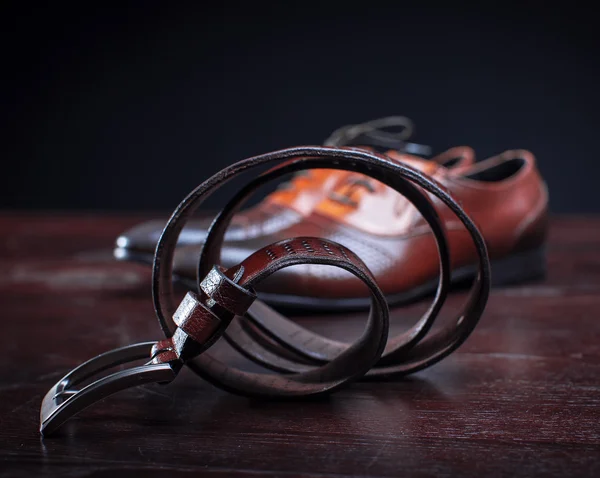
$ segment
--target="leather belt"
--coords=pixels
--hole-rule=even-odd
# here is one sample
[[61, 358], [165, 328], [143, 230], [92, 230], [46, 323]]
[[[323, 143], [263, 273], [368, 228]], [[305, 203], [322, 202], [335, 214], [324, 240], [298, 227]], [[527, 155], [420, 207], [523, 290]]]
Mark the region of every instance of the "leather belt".
[[[328, 393], [356, 379], [405, 375], [432, 365], [460, 346], [475, 327], [486, 305], [490, 284], [490, 267], [484, 240], [475, 225], [453, 198], [437, 183], [409, 166], [393, 162], [381, 155], [353, 148], [299, 147], [269, 153], [244, 160], [227, 167], [198, 186], [179, 204], [166, 225], [157, 246], [153, 266], [152, 290], [155, 311], [166, 339], [117, 349], [90, 360], [63, 377], [44, 397], [41, 412], [41, 432], [48, 435], [75, 413], [102, 398], [125, 388], [151, 382], [165, 383], [172, 381], [184, 364], [215, 385], [238, 394], [263, 397], [295, 397]], [[290, 238], [257, 251], [238, 265], [226, 270], [219, 265], [223, 237], [232, 217], [257, 188], [285, 174], [311, 168], [342, 169], [365, 174], [393, 188], [412, 202], [427, 222], [437, 242], [440, 267], [438, 286], [431, 306], [410, 330], [388, 339], [389, 310], [385, 299], [373, 276], [361, 259], [340, 244], [314, 237]], [[285, 267], [307, 263], [341, 267], [363, 281], [371, 293], [371, 308], [364, 332], [356, 342], [349, 344], [323, 337], [298, 325], [256, 298], [254, 287], [268, 276]], [[190, 291], [180, 304], [176, 304], [172, 283], [172, 264], [178, 235], [196, 209], [214, 192], [235, 177], [264, 166], [272, 166], [236, 193], [214, 220], [199, 258], [197, 294]], [[433, 334], [428, 334], [446, 299], [450, 281], [450, 256], [443, 225], [425, 192], [439, 199], [454, 213], [470, 234], [478, 255], [478, 273], [463, 310], [454, 320]], [[238, 369], [220, 361], [207, 350], [221, 336], [252, 361], [278, 373], [253, 373]], [[95, 381], [80, 390], [76, 386], [113, 366], [144, 358], [150, 360], [144, 365], [124, 370]]]

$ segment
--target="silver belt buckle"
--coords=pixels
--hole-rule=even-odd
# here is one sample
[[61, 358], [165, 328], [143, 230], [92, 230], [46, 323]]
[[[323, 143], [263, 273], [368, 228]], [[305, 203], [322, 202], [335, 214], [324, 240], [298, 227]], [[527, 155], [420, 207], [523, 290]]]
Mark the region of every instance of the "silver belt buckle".
[[[157, 342], [145, 342], [111, 350], [101, 354], [80, 365], [62, 378], [48, 391], [43, 400], [40, 412], [40, 431], [42, 435], [47, 435], [53, 432], [71, 417], [99, 400], [125, 389], [149, 383], [169, 383], [176, 377], [180, 368], [177, 363], [151, 363], [152, 348]], [[98, 379], [78, 389], [78, 385], [113, 367], [144, 359], [148, 357], [150, 361], [143, 365], [122, 370]]]

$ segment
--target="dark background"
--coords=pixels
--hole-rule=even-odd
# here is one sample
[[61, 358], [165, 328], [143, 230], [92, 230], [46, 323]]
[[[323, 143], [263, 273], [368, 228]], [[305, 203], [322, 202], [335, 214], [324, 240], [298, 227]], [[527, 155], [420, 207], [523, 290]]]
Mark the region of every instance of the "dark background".
[[[413, 118], [418, 128], [415, 140], [432, 145], [435, 151], [462, 144], [473, 145], [480, 159], [514, 147], [533, 150], [549, 186], [553, 212], [600, 212], [597, 184], [599, 169], [596, 140], [600, 125], [599, 71], [595, 13], [571, 3], [548, 4], [529, 2], [463, 6], [453, 2], [444, 7], [414, 2], [319, 4], [264, 6], [258, 4], [207, 6], [141, 2], [128, 7], [76, 10], [63, 6], [33, 7], [3, 2], [2, 129], [4, 133], [2, 208], [133, 210], [170, 210], [198, 183], [223, 166], [245, 157], [288, 146], [320, 143], [335, 127], [399, 113]], [[210, 205], [230, 194], [222, 193]]]

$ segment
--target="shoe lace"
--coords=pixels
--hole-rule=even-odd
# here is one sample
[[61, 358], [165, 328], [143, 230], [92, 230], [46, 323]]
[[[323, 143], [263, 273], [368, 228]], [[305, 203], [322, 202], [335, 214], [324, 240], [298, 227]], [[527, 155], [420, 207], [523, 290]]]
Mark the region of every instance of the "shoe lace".
[[328, 199], [350, 207], [358, 207], [360, 199], [356, 199], [356, 194], [361, 190], [365, 190], [369, 193], [376, 193], [376, 187], [373, 180], [362, 175], [353, 175], [346, 180], [340, 187], [332, 191], [328, 195]]
[[[376, 146], [385, 147], [389, 149], [400, 149], [409, 146], [417, 153], [429, 154], [428, 147], [405, 142], [414, 133], [414, 124], [410, 118], [403, 116], [389, 116], [354, 125], [354, 124], [343, 126], [334, 131], [324, 142], [325, 146], [343, 147], [352, 145], [356, 139], [362, 136], [366, 138], [368, 143]], [[309, 186], [316, 177], [308, 170], [296, 173], [290, 180], [283, 183], [276, 189], [280, 191], [289, 191]], [[387, 131], [388, 128], [400, 128], [400, 131]]]
[[[357, 124], [346, 125], [335, 130], [324, 142], [324, 146], [343, 147], [365, 143], [379, 148], [399, 150], [414, 154], [426, 156], [431, 154], [430, 147], [405, 141], [414, 134], [414, 124], [410, 118], [403, 116], [388, 116]], [[371, 193], [375, 192], [375, 186], [361, 175], [357, 177], [351, 177], [346, 185], [347, 192], [341, 193], [333, 192], [330, 198], [346, 205], [357, 206], [358, 202], [352, 199], [356, 189], [362, 187]], [[289, 193], [295, 191], [299, 191], [306, 187], [310, 187], [318, 179], [311, 170], [297, 172], [290, 180], [280, 184], [276, 191]], [[391, 128], [400, 129], [390, 131]]]
[[[389, 149], [398, 149], [404, 145], [406, 140], [411, 137], [414, 131], [414, 124], [408, 117], [402, 116], [390, 116], [369, 121], [355, 125], [347, 125], [339, 128], [332, 133], [324, 142], [324, 146], [345, 146], [353, 144], [354, 141], [361, 136], [368, 138], [369, 142], [376, 146], [386, 147]], [[388, 128], [400, 128], [400, 131], [387, 131]]]
[[382, 152], [386, 150], [395, 150], [414, 155], [426, 157], [431, 156], [432, 152], [431, 147], [406, 141], [414, 134], [414, 124], [410, 118], [402, 116], [390, 116], [380, 118], [356, 125], [349, 125], [336, 129], [327, 139], [324, 144], [328, 146], [368, 145]]

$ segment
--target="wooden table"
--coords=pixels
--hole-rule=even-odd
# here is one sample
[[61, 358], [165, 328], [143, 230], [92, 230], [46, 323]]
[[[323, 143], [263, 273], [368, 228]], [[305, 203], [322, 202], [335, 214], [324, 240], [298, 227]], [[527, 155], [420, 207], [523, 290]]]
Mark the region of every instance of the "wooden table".
[[[506, 475], [600, 476], [600, 218], [554, 218], [548, 247], [549, 273], [546, 282], [494, 291], [480, 325], [460, 349], [441, 363], [408, 379], [377, 383], [357, 383], [326, 399], [280, 403], [249, 400], [216, 389], [186, 370], [169, 386], [148, 386], [122, 392], [87, 410], [67, 424], [60, 435], [42, 440], [38, 431], [40, 402], [47, 389], [69, 369], [96, 354], [118, 346], [162, 337], [150, 301], [150, 272], [144, 266], [113, 261], [111, 251], [114, 236], [144, 217], [3, 213], [0, 217], [0, 291], [3, 329], [0, 339], [0, 471], [9, 470], [11, 476], [120, 476], [143, 471], [144, 476], [198, 474], [229, 476], [277, 475], [468, 476]], [[364, 313], [298, 318], [302, 325], [344, 339], [361, 331]], [[392, 311], [394, 330], [413, 322], [425, 304], [419, 304]], [[217, 344], [221, 352], [240, 364], [244, 361], [223, 344]], [[464, 297], [460, 292], [450, 300], [449, 309], [454, 311]]]

